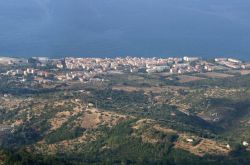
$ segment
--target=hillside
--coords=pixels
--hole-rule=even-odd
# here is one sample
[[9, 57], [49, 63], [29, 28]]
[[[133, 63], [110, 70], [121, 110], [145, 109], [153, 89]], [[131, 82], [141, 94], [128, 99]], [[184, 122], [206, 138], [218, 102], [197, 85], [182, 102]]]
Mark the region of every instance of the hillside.
[[[101, 75], [108, 81], [89, 84], [74, 83], [53, 89], [49, 88], [36, 88], [36, 92], [32, 86], [11, 86], [17, 90], [6, 88], [4, 83], [1, 84], [0, 111], [2, 157], [0, 156], [1, 163], [10, 164], [16, 162], [23, 162], [27, 164], [41, 163], [48, 164], [92, 164], [174, 164], [179, 165], [184, 164], [247, 164], [250, 160], [250, 148], [243, 145], [243, 141], [250, 142], [250, 104], [249, 100], [250, 96], [249, 75], [237, 75], [224, 73], [222, 77], [218, 77], [221, 73], [214, 74], [215, 77], [194, 74], [182, 76], [165, 76], [157, 73], [152, 75], [140, 74], [132, 74], [128, 75], [126, 73], [117, 75]], [[225, 76], [227, 74], [232, 76]]]

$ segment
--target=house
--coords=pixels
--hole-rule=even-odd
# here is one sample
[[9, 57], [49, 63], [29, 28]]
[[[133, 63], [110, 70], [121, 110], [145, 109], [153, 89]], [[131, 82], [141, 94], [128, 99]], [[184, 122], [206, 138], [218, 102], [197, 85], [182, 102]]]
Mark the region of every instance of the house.
[[249, 145], [248, 142], [244, 141], [243, 140], [243, 144], [242, 142], [243, 146], [247, 147]]
[[187, 138], [186, 141], [192, 143], [194, 140], [190, 138]]

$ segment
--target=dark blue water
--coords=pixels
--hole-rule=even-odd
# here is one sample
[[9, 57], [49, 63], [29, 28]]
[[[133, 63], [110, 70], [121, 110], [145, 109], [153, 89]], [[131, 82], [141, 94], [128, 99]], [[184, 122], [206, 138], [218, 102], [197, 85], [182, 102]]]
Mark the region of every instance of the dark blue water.
[[0, 55], [17, 56], [23, 57], [30, 56], [48, 56], [52, 57], [73, 56], [98, 56], [103, 57], [132, 55], [137, 56], [172, 56], [195, 55], [206, 57], [223, 56], [233, 56], [245, 59], [250, 59], [250, 1], [246, 0], [0, 0]]

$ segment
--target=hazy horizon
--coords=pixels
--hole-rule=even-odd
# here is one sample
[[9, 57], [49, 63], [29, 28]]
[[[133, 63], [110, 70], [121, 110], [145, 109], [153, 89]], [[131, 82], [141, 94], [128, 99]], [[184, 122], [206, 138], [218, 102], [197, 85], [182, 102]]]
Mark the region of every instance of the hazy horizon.
[[37, 56], [62, 57], [66, 56], [97, 57], [130, 56], [156, 56], [160, 57], [171, 56], [182, 56], [186, 55], [208, 57], [224, 56], [225, 57], [237, 57], [243, 59], [250, 59], [250, 19], [250, 2], [239, 0], [223, 0], [219, 1], [213, 0], [133, 0], [76, 0], [72, 1], [68, 0], [9, 0], [0, 2], [0, 56], [13, 56], [18, 57]]

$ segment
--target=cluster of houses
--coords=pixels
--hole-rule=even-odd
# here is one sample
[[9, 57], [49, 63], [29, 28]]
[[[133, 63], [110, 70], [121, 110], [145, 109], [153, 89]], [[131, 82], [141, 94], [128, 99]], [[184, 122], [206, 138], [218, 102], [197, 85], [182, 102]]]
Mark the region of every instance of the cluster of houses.
[[[150, 74], [154, 73], [165, 72], [171, 74], [179, 74], [199, 72], [208, 72], [227, 68], [234, 69], [246, 69], [250, 68], [250, 63], [245, 63], [239, 60], [231, 58], [215, 58], [214, 62], [209, 62], [198, 57], [168, 58], [157, 58], [155, 57], [151, 58], [127, 57], [123, 58], [119, 57], [115, 58], [81, 58], [67, 57], [63, 59], [50, 59], [46, 57], [36, 57], [28, 59], [29, 60], [14, 58], [2, 57], [0, 60], [0, 64], [15, 65], [22, 66], [22, 67], [8, 70], [7, 72], [2, 74], [10, 76], [17, 76], [21, 77], [21, 81], [26, 81], [26, 77], [32, 77], [36, 80], [41, 83], [55, 80], [64, 81], [78, 80], [82, 82], [91, 80], [95, 79], [95, 75], [106, 74], [112, 72], [118, 72], [122, 73], [125, 72], [130, 73], [141, 72]], [[50, 66], [50, 69], [47, 67]]]
[[240, 60], [231, 58], [215, 58], [215, 62], [220, 65], [226, 66], [226, 67], [234, 69], [250, 69], [250, 64], [248, 63], [244, 63]]

